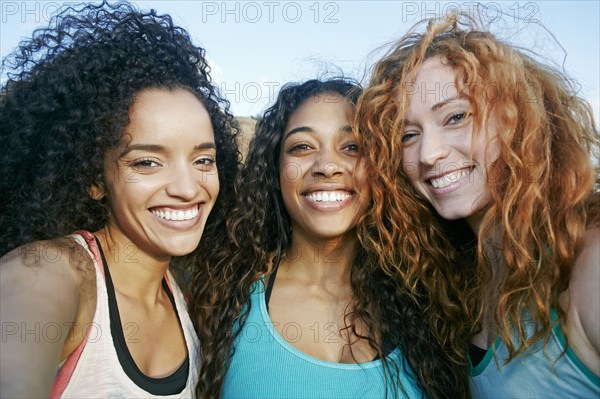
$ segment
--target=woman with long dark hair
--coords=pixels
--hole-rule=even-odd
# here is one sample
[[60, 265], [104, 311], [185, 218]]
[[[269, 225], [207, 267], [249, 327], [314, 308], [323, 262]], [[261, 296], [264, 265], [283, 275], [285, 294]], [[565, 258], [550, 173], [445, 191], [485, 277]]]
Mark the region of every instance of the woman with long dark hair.
[[[172, 24], [171, 17], [136, 10], [129, 4], [104, 4], [64, 10], [46, 29], [39, 29], [3, 62], [9, 80], [1, 88], [0, 107], [1, 176], [0, 253], [10, 252], [2, 258], [0, 300], [2, 325], [17, 328], [3, 337], [1, 345], [1, 397], [191, 397], [198, 379], [199, 345], [175, 271], [169, 266], [175, 256], [184, 267], [196, 263], [181, 257], [195, 252], [200, 258], [218, 240], [232, 194], [238, 159], [233, 119], [210, 79], [203, 49], [193, 45], [186, 31]], [[198, 247], [203, 231], [207, 239]]]
[[[371, 204], [365, 169], [359, 161], [360, 149], [353, 129], [354, 105], [360, 93], [358, 85], [349, 80], [335, 79], [326, 81], [311, 80], [301, 84], [288, 84], [282, 88], [275, 103], [265, 113], [258, 123], [244, 167], [236, 183], [237, 205], [228, 220], [231, 247], [228, 255], [205, 270], [199, 270], [194, 274], [190, 308], [196, 322], [203, 351], [203, 360], [197, 393], [199, 397], [312, 398], [345, 397], [463, 397], [468, 393], [466, 371], [456, 368], [440, 343], [433, 340], [422, 314], [427, 305], [413, 301], [396, 279], [386, 275], [375, 254], [364, 249], [357, 239], [356, 226]], [[415, 371], [437, 381], [415, 378]]]

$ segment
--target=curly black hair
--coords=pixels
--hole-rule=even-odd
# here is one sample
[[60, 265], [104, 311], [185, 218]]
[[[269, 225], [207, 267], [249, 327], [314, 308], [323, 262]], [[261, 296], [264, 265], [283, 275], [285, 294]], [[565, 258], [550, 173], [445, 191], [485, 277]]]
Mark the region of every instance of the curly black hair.
[[206, 225], [205, 240], [198, 249], [210, 248], [224, 229], [224, 221], [233, 197], [233, 186], [240, 158], [235, 139], [239, 129], [229, 111], [229, 103], [221, 97], [210, 77], [204, 49], [194, 46], [187, 31], [175, 25], [169, 15], [157, 15], [156, 11], [142, 12], [127, 3], [109, 4], [105, 2], [98, 5], [85, 5], [66, 9], [50, 21], [49, 27], [37, 30], [1, 63], [7, 80], [0, 90], [0, 143], [3, 150], [0, 156], [0, 255], [27, 242], [65, 235], [79, 229], [96, 231], [107, 223], [108, 207], [101, 201], [92, 200], [88, 193], [92, 184], [103, 184], [106, 180], [103, 157], [107, 150], [119, 144], [125, 128], [129, 122], [128, 112], [138, 92], [153, 88], [173, 89], [180, 88], [193, 93], [205, 106], [210, 116], [215, 135], [220, 187], [219, 196]]
[[[284, 130], [288, 120], [296, 109], [309, 98], [327, 93], [339, 94], [355, 105], [361, 93], [359, 84], [349, 79], [333, 79], [328, 81], [311, 80], [301, 84], [294, 83], [283, 86], [274, 105], [269, 108], [258, 122], [245, 164], [236, 181], [236, 205], [228, 220], [229, 242], [221, 245], [221, 258], [205, 270], [199, 269], [192, 275], [190, 312], [195, 323], [203, 350], [203, 361], [196, 393], [198, 397], [207, 398], [220, 397], [224, 381], [234, 350], [234, 343], [249, 313], [251, 285], [266, 272], [271, 259], [280, 259], [291, 243], [291, 223], [282, 198], [279, 186], [279, 154]], [[388, 276], [378, 262], [378, 257], [359, 246], [354, 258], [350, 276], [354, 302], [350, 313], [346, 315], [347, 325], [358, 336], [367, 340], [384, 361], [385, 375], [389, 379], [408, 366], [418, 375], [424, 370], [436, 373], [443, 381], [459, 379], [466, 374], [456, 371], [445, 355], [442, 346], [435, 341], [429, 331], [426, 318], [427, 305], [416, 300], [402, 287], [399, 279]], [[466, 378], [454, 386], [442, 385], [446, 393], [419, 380], [418, 385], [428, 397], [465, 397]], [[372, 337], [385, 337], [386, 345], [400, 346], [406, 361], [403, 365], [387, 361], [383, 348], [383, 342]], [[359, 320], [368, 327], [369, 336], [360, 335], [354, 328]], [[427, 346], [420, 345], [416, 351], [412, 349], [412, 342], [428, 342]], [[393, 387], [392, 397], [398, 394], [394, 380]]]
[[[233, 352], [234, 342], [247, 317], [251, 286], [261, 274], [266, 273], [270, 257], [275, 255], [278, 259], [291, 242], [291, 224], [280, 193], [279, 184], [279, 150], [283, 131], [290, 116], [301, 103], [311, 97], [326, 93], [337, 93], [355, 104], [360, 92], [359, 86], [352, 81], [339, 79], [326, 82], [311, 80], [302, 84], [290, 83], [283, 86], [274, 105], [268, 108], [256, 125], [256, 133], [250, 143], [247, 157], [235, 184], [236, 204], [227, 221], [228, 240], [212, 250], [214, 255], [220, 254], [220, 259], [213, 258], [214, 263], [192, 273], [190, 288], [190, 313], [198, 332], [203, 354], [203, 359], [196, 393], [198, 397], [207, 398], [220, 397], [226, 372]], [[239, 321], [239, 328], [233, 328]]]

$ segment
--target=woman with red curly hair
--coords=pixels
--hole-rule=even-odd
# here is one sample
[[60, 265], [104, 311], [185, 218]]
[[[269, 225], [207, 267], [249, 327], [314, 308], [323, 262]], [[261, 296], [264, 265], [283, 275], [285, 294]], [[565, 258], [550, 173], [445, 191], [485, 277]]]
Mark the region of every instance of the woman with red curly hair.
[[[391, 272], [400, 278], [419, 295], [425, 292], [431, 302], [429, 316], [434, 335], [454, 351], [457, 365], [470, 363], [472, 396], [477, 397], [597, 397], [600, 393], [600, 262], [600, 247], [598, 207], [598, 137], [590, 106], [578, 96], [564, 75], [495, 38], [469, 17], [456, 15], [430, 22], [422, 35], [413, 31], [403, 38], [375, 65], [371, 82], [360, 100], [356, 117], [369, 172], [374, 205], [358, 231], [364, 246], [376, 249]], [[466, 337], [470, 337], [469, 357], [466, 352]]]

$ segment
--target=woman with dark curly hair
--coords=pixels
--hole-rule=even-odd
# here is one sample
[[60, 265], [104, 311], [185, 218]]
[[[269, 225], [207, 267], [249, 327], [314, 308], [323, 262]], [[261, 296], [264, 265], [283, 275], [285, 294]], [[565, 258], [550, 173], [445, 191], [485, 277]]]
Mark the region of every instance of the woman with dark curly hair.
[[[228, 220], [231, 242], [230, 255], [206, 270], [198, 270], [193, 276], [190, 310], [197, 325], [203, 353], [203, 361], [197, 393], [199, 397], [293, 398], [422, 397], [465, 396], [468, 389], [466, 372], [456, 369], [429, 333], [419, 304], [411, 301], [395, 278], [386, 276], [375, 256], [358, 243], [355, 226], [371, 203], [364, 167], [357, 162], [359, 149], [351, 124], [360, 88], [352, 81], [339, 79], [327, 81], [310, 80], [302, 84], [288, 84], [282, 88], [275, 104], [268, 109], [258, 123], [245, 165], [236, 182], [237, 205]], [[413, 380], [413, 370], [422, 368], [439, 378], [440, 385], [428, 386]], [[428, 339], [427, 353], [412, 349], [413, 341]]]
[[[64, 10], [47, 29], [39, 30], [2, 64], [10, 70], [0, 98], [1, 160], [0, 251], [12, 251], [2, 258], [0, 285], [3, 338], [1, 346], [1, 397], [192, 397], [197, 382], [198, 344], [181, 290], [169, 266], [174, 256], [185, 266], [209, 261], [207, 249], [220, 242], [238, 163], [235, 127], [227, 105], [211, 82], [203, 49], [193, 45], [186, 30], [173, 25], [171, 17], [137, 11], [129, 4], [103, 5]], [[191, 253], [199, 259], [180, 258]]]
[[[598, 397], [600, 393], [600, 266], [600, 231], [598, 181], [598, 151], [600, 143], [589, 105], [577, 95], [566, 76], [494, 37], [469, 16], [457, 15], [430, 21], [421, 34], [416, 30], [401, 39], [375, 67], [372, 79], [359, 104], [357, 116], [373, 193], [385, 193], [385, 200], [376, 201], [359, 233], [368, 248], [384, 246], [390, 249], [381, 260], [410, 287], [421, 287], [434, 305], [429, 317], [436, 337], [447, 340], [459, 363], [467, 364], [465, 335], [471, 340], [469, 355], [473, 397]], [[471, 262], [450, 264], [443, 259], [448, 255], [459, 256], [454, 237], [472, 237]], [[471, 232], [456, 232], [457, 222], [467, 223]]]

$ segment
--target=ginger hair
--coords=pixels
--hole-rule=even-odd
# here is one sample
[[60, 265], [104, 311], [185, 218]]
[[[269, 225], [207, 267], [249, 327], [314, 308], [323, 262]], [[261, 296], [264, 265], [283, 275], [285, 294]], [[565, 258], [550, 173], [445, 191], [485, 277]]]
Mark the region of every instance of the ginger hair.
[[[371, 184], [374, 205], [359, 227], [359, 236], [364, 246], [377, 252], [388, 273], [395, 275], [416, 295], [426, 295], [432, 305], [427, 314], [435, 336], [448, 347], [458, 365], [466, 363], [466, 343], [480, 327], [483, 310], [482, 298], [484, 286], [491, 276], [489, 264], [484, 253], [484, 245], [501, 234], [502, 260], [506, 268], [506, 275], [500, 287], [495, 313], [500, 336], [509, 349], [509, 361], [540, 339], [548, 340], [553, 325], [550, 314], [553, 308], [562, 320], [564, 316], [558, 303], [558, 294], [567, 288], [578, 245], [588, 225], [598, 224], [598, 161], [599, 140], [590, 105], [577, 95], [575, 89], [563, 74], [499, 40], [469, 16], [455, 14], [448, 17], [430, 20], [423, 34], [418, 32], [419, 24], [398, 42], [374, 67], [370, 83], [358, 104], [356, 119]], [[488, 187], [491, 197], [474, 244], [461, 221], [444, 221], [413, 188], [402, 169], [402, 144], [403, 118], [408, 105], [408, 90], [424, 60], [436, 56], [457, 72], [457, 86], [470, 101], [474, 132], [485, 126], [492, 111], [499, 127], [498, 141], [500, 156], [488, 169]], [[527, 335], [522, 318], [527, 312], [538, 327], [533, 335]]]

